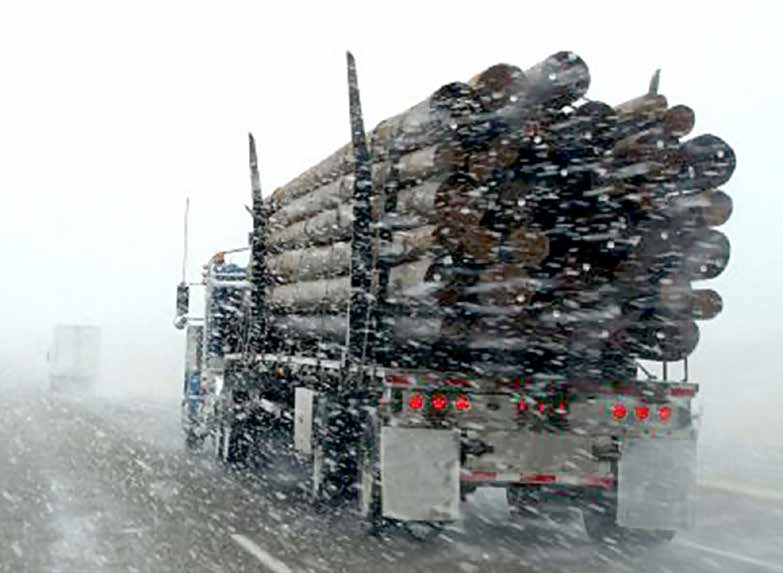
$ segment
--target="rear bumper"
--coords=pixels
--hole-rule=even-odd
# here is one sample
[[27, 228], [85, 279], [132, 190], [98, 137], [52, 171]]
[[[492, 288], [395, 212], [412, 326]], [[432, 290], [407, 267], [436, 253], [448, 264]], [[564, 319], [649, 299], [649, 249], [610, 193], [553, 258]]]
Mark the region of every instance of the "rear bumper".
[[505, 487], [513, 485], [543, 486], [573, 488], [596, 488], [609, 490], [616, 488], [617, 480], [610, 475], [583, 475], [526, 473], [509, 473], [475, 470], [463, 470], [460, 474], [460, 483], [480, 487]]

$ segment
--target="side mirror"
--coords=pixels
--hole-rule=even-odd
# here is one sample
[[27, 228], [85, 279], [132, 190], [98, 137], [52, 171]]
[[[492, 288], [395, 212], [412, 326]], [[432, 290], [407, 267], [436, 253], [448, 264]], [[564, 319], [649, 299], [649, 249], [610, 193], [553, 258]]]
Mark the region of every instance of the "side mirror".
[[175, 328], [182, 329], [186, 324], [187, 320], [187, 316], [189, 312], [189, 287], [186, 283], [181, 283], [177, 286], [176, 305], [176, 311]]

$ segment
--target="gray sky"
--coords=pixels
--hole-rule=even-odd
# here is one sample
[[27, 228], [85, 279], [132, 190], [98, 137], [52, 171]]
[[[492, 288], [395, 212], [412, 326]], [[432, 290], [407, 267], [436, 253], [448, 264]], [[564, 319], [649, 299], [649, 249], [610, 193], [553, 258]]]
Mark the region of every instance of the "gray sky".
[[39, 376], [53, 323], [91, 321], [104, 326], [107, 381], [159, 396], [178, 393], [183, 338], [171, 325], [175, 285], [179, 278], [184, 197], [191, 196], [191, 278], [196, 278], [200, 264], [215, 250], [244, 244], [250, 219], [241, 206], [249, 200], [246, 133], [252, 129], [258, 140], [264, 190], [268, 193], [349, 139], [344, 52], [349, 47], [357, 57], [366, 121], [371, 125], [419, 101], [442, 84], [467, 78], [500, 60], [527, 68], [555, 51], [570, 49], [583, 56], [593, 74], [589, 97], [616, 103], [643, 93], [654, 68], [663, 68], [661, 89], [671, 103], [687, 103], [697, 111], [697, 133], [714, 132], [735, 147], [739, 166], [725, 190], [735, 199], [735, 214], [724, 228], [733, 246], [731, 266], [713, 285], [724, 296], [725, 310], [717, 320], [702, 324], [702, 341], [692, 361], [692, 373], [700, 382], [715, 423], [761, 425], [778, 416], [768, 400], [779, 400], [781, 325], [781, 215], [783, 204], [777, 133], [782, 128], [779, 11], [774, 2], [691, 3], [681, 2], [484, 2], [467, 3], [203, 2], [19, 2], [0, 5], [0, 189], [5, 200], [0, 211], [0, 252], [5, 268], [0, 309], [0, 375], [12, 368], [15, 377]]

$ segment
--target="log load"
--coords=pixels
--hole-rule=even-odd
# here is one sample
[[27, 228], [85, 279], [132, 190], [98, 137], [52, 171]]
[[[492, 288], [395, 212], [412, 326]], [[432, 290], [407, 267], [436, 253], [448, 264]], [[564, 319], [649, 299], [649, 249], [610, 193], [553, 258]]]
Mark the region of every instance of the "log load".
[[[527, 70], [502, 62], [463, 82], [448, 83], [419, 104], [385, 121], [367, 134], [371, 158], [371, 220], [373, 273], [367, 326], [388, 356], [417, 355], [411, 364], [425, 368], [427, 358], [456, 366], [506, 364], [539, 373], [586, 368], [596, 373], [629, 372], [635, 359], [680, 360], [696, 349], [701, 334], [696, 322], [716, 318], [724, 305], [719, 293], [698, 283], [719, 276], [730, 262], [730, 243], [718, 228], [731, 217], [733, 199], [719, 188], [729, 180], [737, 164], [733, 149], [711, 133], [693, 136], [696, 112], [686, 105], [672, 105], [656, 90], [614, 106], [598, 101], [583, 101], [591, 80], [586, 64], [571, 52], [559, 52]], [[354, 178], [353, 148], [348, 144], [265, 198], [269, 322], [283, 340], [346, 343], [351, 290]]]

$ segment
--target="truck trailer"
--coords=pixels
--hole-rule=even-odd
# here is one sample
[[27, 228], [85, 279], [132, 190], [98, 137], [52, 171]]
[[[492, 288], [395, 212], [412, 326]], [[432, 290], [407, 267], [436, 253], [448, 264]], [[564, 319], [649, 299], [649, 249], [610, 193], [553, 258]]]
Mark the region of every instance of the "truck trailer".
[[[531, 515], [563, 503], [581, 510], [588, 535], [598, 542], [662, 543], [693, 524], [691, 498], [696, 482], [696, 432], [691, 407], [700, 387], [687, 379], [687, 359], [699, 338], [695, 322], [719, 313], [720, 297], [711, 289], [691, 289], [691, 282], [717, 275], [727, 264], [727, 241], [713, 228], [729, 218], [731, 199], [712, 188], [728, 180], [734, 167], [733, 151], [714, 135], [681, 142], [693, 111], [671, 108], [659, 94], [657, 73], [646, 95], [614, 108], [583, 98], [590, 79], [583, 61], [565, 51], [524, 72], [506, 64], [495, 65], [466, 84], [450, 84], [419, 105], [365, 133], [353, 58], [348, 56], [351, 143], [266, 198], [262, 197], [255, 144], [251, 134], [252, 227], [247, 248], [218, 252], [203, 266], [204, 310], [200, 318], [189, 313], [189, 283], [178, 285], [176, 325], [188, 332], [182, 415], [188, 448], [211, 444], [217, 459], [241, 465], [274, 436], [282, 436], [292, 455], [309, 469], [305, 490], [322, 506], [343, 507], [350, 502], [373, 531], [389, 523], [437, 525], [459, 520], [462, 503], [479, 487], [503, 488], [514, 514]], [[671, 363], [685, 363], [683, 380], [669, 380]], [[641, 361], [661, 361], [663, 375], [657, 377]], [[239, 250], [250, 257], [246, 265], [231, 262]]]

